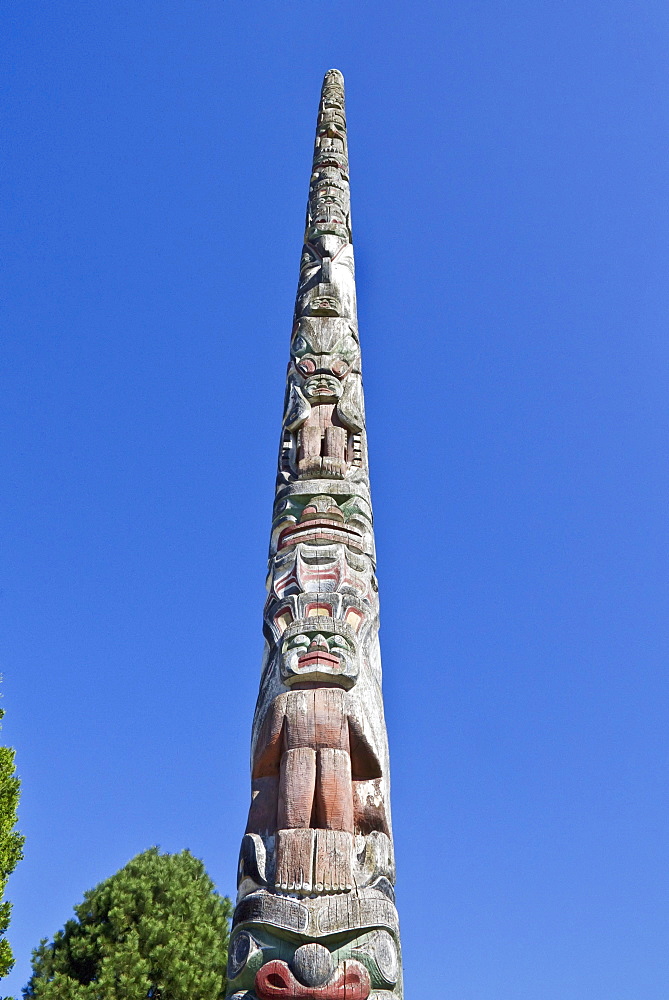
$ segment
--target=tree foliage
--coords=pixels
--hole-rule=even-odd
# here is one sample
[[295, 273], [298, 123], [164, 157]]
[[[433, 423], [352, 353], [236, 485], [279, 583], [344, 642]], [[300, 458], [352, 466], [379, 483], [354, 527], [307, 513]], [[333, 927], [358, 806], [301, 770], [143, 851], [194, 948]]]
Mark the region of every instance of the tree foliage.
[[[17, 821], [17, 811], [20, 789], [20, 783], [15, 771], [15, 751], [8, 747], [0, 747], [0, 901], [0, 968], [0, 977], [5, 977], [15, 963], [11, 948], [6, 936], [11, 914], [11, 903], [3, 898], [8, 879], [23, 856], [24, 837], [14, 829]], [[0, 708], [0, 721], [4, 715], [4, 710]]]
[[232, 910], [229, 899], [219, 896], [201, 861], [186, 850], [178, 854], [161, 854], [155, 847], [134, 857], [125, 867], [84, 895], [84, 901], [74, 908], [76, 919], [69, 920], [50, 943], [45, 939], [33, 953], [33, 974], [22, 995], [42, 1000], [216, 1000], [225, 996], [229, 918]]

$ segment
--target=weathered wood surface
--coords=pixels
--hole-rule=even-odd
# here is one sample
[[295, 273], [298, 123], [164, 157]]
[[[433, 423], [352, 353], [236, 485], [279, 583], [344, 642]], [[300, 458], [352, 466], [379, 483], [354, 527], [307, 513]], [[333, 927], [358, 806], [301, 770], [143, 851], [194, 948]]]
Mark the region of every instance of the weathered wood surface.
[[325, 75], [319, 109], [304, 242], [294, 316], [269, 559], [268, 596], [264, 614], [265, 653], [251, 740], [252, 803], [240, 854], [237, 903], [230, 946], [229, 995], [241, 999], [315, 998], [341, 1000], [391, 1000], [402, 996], [398, 917], [394, 903], [394, 867], [390, 815], [388, 753], [381, 687], [378, 603], [350, 217], [347, 141], [343, 78], [336, 69]]

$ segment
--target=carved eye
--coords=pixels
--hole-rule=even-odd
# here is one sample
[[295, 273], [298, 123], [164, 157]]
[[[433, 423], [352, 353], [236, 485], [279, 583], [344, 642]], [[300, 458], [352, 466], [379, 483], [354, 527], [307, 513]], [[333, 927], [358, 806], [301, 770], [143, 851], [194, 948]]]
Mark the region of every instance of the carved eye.
[[[393, 986], [397, 983], [399, 976], [399, 962], [397, 948], [392, 936], [386, 931], [377, 931], [365, 939], [355, 948], [355, 952], [369, 955], [375, 962], [384, 986]], [[372, 985], [380, 985], [377, 981]], [[372, 977], [376, 980], [377, 976]]]
[[293, 352], [297, 354], [301, 353], [307, 348], [307, 344], [303, 337], [299, 336], [295, 338], [293, 345]]
[[340, 359], [333, 362], [331, 368], [332, 372], [339, 378], [343, 377], [346, 373], [348, 366], [344, 360]]
[[315, 362], [310, 358], [305, 358], [298, 363], [297, 367], [300, 372], [305, 375], [309, 375], [314, 373], [316, 369]]
[[228, 958], [228, 977], [233, 980], [240, 974], [247, 964], [252, 955], [259, 950], [258, 944], [252, 936], [246, 931], [239, 932], [231, 943]]

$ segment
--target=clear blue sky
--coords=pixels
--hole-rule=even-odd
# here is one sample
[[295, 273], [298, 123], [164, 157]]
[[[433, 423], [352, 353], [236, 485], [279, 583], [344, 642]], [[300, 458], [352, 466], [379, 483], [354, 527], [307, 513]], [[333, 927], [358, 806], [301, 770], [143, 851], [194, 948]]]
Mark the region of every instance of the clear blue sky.
[[346, 74], [359, 303], [379, 558], [384, 665], [407, 997], [437, 994], [453, 1000], [666, 1000], [669, 990], [667, 418], [669, 295], [669, 8], [661, 2], [391, 2], [79, 0], [5, 0], [0, 11], [3, 104], [3, 239], [0, 647], [7, 742], [17, 747], [27, 856], [11, 882], [16, 970], [0, 989], [18, 991], [28, 976], [30, 948], [60, 928], [83, 892], [152, 844], [201, 856], [222, 892], [231, 892], [248, 799], [248, 741], [258, 680], [265, 565], [285, 371], [319, 89], [323, 71], [335, 65]]

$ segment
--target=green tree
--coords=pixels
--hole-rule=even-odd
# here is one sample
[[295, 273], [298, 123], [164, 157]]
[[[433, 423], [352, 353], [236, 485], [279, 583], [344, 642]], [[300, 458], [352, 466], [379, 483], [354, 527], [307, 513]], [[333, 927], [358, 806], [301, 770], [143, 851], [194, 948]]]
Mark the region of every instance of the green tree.
[[[15, 963], [10, 945], [5, 935], [9, 924], [11, 912], [11, 903], [3, 898], [8, 879], [23, 856], [24, 837], [14, 829], [17, 821], [17, 811], [20, 789], [20, 783], [15, 771], [15, 751], [8, 747], [0, 747], [0, 901], [0, 967], [0, 977], [5, 977]], [[0, 708], [0, 721], [4, 716], [4, 710]]]
[[50, 943], [45, 939], [33, 953], [33, 974], [23, 992], [23, 997], [44, 1000], [216, 1000], [225, 996], [229, 922], [232, 908], [229, 900], [218, 894], [202, 863], [186, 850], [178, 854], [160, 854], [156, 847], [136, 856], [118, 872], [83, 895], [85, 900], [74, 908], [77, 919], [70, 919]]

